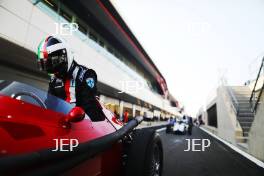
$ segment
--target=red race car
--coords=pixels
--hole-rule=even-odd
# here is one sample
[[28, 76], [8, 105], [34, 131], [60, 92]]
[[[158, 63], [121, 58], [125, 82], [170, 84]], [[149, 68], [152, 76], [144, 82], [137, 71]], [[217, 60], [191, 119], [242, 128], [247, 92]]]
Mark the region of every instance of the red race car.
[[87, 114], [79, 107], [74, 107], [70, 104], [41, 90], [23, 83], [0, 80], [0, 175], [72, 175], [76, 176], [80, 175], [95, 176], [103, 175], [152, 176], [158, 176], [162, 175], [162, 169], [163, 157], [162, 144], [159, 135], [152, 129], [134, 129], [142, 120], [141, 116], [136, 118], [124, 125], [108, 110], [98, 101], [98, 106], [101, 106], [105, 116], [103, 121], [91, 121]]

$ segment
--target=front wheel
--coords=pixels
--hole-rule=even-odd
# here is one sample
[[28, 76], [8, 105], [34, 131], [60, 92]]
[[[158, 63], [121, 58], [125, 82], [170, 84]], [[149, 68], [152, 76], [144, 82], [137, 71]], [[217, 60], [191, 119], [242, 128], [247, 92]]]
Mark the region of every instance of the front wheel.
[[153, 149], [153, 153], [151, 159], [151, 161], [149, 161], [149, 168], [146, 169], [147, 176], [161, 176], [162, 173], [161, 172], [162, 163], [161, 162], [161, 152], [159, 147], [158, 144], [154, 144]]
[[127, 162], [125, 167], [125, 175], [128, 176], [161, 176], [162, 174], [163, 162], [163, 153], [161, 141], [159, 136], [156, 132], [155, 130], [146, 129], [142, 129], [136, 131], [133, 137], [133, 140], [129, 149]]

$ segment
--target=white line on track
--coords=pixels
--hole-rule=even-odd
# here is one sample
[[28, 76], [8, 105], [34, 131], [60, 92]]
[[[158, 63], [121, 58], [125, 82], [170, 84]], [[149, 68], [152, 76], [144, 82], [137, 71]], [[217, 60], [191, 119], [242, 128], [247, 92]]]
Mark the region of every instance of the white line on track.
[[199, 128], [204, 131], [213, 137], [219, 140], [229, 147], [242, 155], [256, 164], [261, 167], [264, 168], [264, 162], [263, 162], [249, 154], [242, 150], [230, 143], [229, 143], [226, 141], [217, 136], [216, 135], [201, 127]]
[[162, 128], [155, 131], [160, 132], [166, 130], [166, 127]]

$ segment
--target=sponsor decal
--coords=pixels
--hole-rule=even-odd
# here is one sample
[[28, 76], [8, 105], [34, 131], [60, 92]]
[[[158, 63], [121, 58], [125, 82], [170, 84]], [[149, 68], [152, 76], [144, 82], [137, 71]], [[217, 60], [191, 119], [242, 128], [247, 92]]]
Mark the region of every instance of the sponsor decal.
[[87, 78], [86, 81], [87, 85], [91, 88], [93, 88], [95, 84], [94, 79], [92, 78]]

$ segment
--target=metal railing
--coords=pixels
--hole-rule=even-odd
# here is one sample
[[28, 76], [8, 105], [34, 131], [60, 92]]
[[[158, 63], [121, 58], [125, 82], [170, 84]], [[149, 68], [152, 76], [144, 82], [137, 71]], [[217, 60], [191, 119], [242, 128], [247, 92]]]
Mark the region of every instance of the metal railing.
[[252, 112], [256, 113], [258, 105], [260, 101], [261, 96], [263, 92], [264, 86], [264, 81], [263, 84], [260, 90], [256, 88], [258, 87], [257, 86], [262, 70], [264, 74], [264, 58], [263, 56], [260, 68], [255, 82], [254, 87], [252, 91], [251, 96], [249, 101], [251, 106]]

